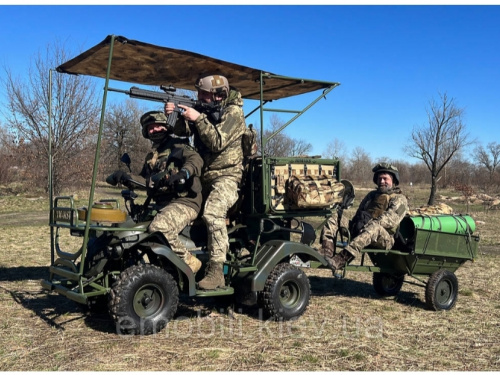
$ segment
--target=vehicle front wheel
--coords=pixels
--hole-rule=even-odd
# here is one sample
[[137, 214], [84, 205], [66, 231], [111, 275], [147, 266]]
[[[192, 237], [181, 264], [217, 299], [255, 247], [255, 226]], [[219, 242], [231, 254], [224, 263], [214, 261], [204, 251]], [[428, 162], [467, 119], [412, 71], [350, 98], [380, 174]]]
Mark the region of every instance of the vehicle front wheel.
[[260, 299], [262, 306], [267, 314], [272, 318], [276, 320], [288, 320], [302, 315], [308, 306], [310, 297], [310, 285], [306, 274], [300, 269], [288, 263], [280, 263], [272, 270], [265, 283], [263, 291], [261, 293]]
[[425, 294], [426, 304], [428, 308], [436, 311], [443, 310], [449, 310], [454, 306], [457, 300], [458, 292], [458, 281], [455, 274], [445, 269], [441, 269], [431, 274], [427, 283]]
[[121, 273], [119, 279], [112, 285], [109, 301], [109, 311], [116, 325], [117, 332], [129, 334], [153, 334], [161, 331], [176, 313], [179, 299], [179, 293], [177, 285], [172, 275], [159, 267], [149, 264], [131, 266]]
[[393, 275], [388, 273], [384, 273], [374, 272], [373, 275], [373, 281], [374, 291], [381, 296], [396, 296], [401, 289], [404, 281], [404, 275]]

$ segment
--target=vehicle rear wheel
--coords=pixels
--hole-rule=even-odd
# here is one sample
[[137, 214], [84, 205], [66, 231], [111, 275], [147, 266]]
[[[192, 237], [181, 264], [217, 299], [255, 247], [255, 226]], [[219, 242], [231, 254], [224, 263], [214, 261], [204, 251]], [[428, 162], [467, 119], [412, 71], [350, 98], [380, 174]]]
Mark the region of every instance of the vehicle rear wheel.
[[445, 269], [441, 269], [431, 274], [426, 286], [426, 290], [425, 294], [426, 304], [428, 308], [436, 311], [443, 310], [449, 310], [454, 306], [457, 300], [458, 292], [458, 281], [455, 274]]
[[261, 303], [267, 315], [276, 320], [288, 320], [302, 315], [308, 306], [310, 297], [310, 285], [306, 274], [300, 269], [288, 263], [280, 263], [272, 270], [265, 283], [263, 291], [261, 293]]
[[396, 296], [400, 291], [402, 287], [404, 280], [404, 275], [393, 275], [388, 273], [384, 273], [374, 272], [373, 275], [373, 285], [376, 292], [378, 294], [381, 296]]
[[176, 313], [179, 299], [179, 293], [177, 284], [171, 274], [158, 267], [150, 264], [131, 266], [121, 273], [119, 279], [112, 285], [109, 301], [109, 311], [115, 323], [118, 332], [129, 334], [153, 334], [161, 331]]

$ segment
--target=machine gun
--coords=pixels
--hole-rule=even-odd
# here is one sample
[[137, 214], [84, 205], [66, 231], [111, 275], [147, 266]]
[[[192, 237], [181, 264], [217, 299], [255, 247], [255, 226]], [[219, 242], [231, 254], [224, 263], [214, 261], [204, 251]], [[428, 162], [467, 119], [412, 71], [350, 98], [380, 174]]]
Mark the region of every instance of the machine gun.
[[112, 88], [108, 88], [108, 91], [120, 92], [128, 95], [132, 98], [168, 103], [172, 101], [175, 105], [175, 109], [167, 118], [167, 125], [174, 126], [178, 118], [179, 113], [182, 113], [182, 109], [177, 106], [182, 105], [193, 108], [202, 113], [210, 114], [213, 119], [217, 121], [220, 117], [221, 104], [217, 103], [206, 103], [193, 99], [186, 95], [175, 95], [176, 87], [161, 85], [160, 88], [165, 93], [143, 89], [133, 86], [128, 90], [124, 90]]

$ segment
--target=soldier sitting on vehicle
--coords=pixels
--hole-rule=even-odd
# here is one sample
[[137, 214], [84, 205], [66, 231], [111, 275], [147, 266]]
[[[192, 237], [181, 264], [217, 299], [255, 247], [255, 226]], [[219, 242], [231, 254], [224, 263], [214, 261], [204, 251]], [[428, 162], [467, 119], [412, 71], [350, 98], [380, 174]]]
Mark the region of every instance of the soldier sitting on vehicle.
[[174, 129], [167, 124], [167, 119], [162, 111], [151, 111], [146, 113], [141, 117], [142, 133], [144, 137], [151, 140], [153, 149], [147, 156], [140, 175], [145, 178], [149, 196], [153, 198], [156, 203], [162, 207], [149, 226], [149, 232], [159, 231], [164, 234], [172, 250], [187, 263], [195, 274], [201, 267], [201, 261], [191, 254], [177, 237], [184, 227], [197, 218], [201, 208], [202, 202], [201, 185], [199, 177], [203, 166], [203, 161], [199, 154], [189, 145], [189, 139], [172, 137]]
[[336, 233], [339, 228], [338, 217], [333, 215], [323, 228], [321, 235], [322, 246], [318, 251], [326, 258], [333, 273], [342, 268], [356, 257], [360, 250], [368, 246], [385, 249], [390, 249], [394, 244], [394, 238], [400, 223], [408, 210], [407, 198], [402, 193], [399, 187], [399, 173], [396, 167], [386, 163], [379, 163], [371, 170], [374, 172], [373, 181], [379, 188], [368, 193], [361, 202], [353, 219], [348, 224], [346, 220], [341, 220], [340, 226], [344, 227], [349, 226], [352, 241], [341, 251], [334, 256], [334, 242]]

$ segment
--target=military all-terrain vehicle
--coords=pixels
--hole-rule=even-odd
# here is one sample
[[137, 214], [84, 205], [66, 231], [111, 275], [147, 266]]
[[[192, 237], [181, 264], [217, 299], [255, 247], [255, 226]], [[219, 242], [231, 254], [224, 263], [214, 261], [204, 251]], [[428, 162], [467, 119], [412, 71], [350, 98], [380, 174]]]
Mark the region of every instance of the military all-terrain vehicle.
[[[287, 320], [301, 316], [308, 306], [311, 292], [308, 278], [302, 269], [327, 267], [328, 263], [313, 247], [318, 231], [332, 214], [339, 215], [354, 202], [354, 188], [348, 181], [342, 180], [339, 160], [313, 157], [278, 157], [261, 153], [246, 157], [239, 202], [229, 211], [227, 219], [230, 247], [224, 267], [226, 287], [210, 291], [197, 289], [197, 283], [203, 276], [203, 269], [195, 274], [171, 249], [163, 233], [148, 233], [148, 226], [156, 212], [155, 204], [148, 198], [138, 204], [135, 189], [144, 187], [143, 183], [129, 178], [122, 193], [127, 212], [123, 211], [118, 199], [105, 199], [95, 202], [94, 197], [107, 97], [113, 91], [127, 91], [108, 87], [110, 80], [166, 88], [165, 93], [134, 88], [127, 92], [132, 97], [140, 97], [145, 93], [153, 100], [161, 101], [173, 94], [171, 85], [178, 89], [192, 90], [197, 74], [219, 72], [227, 77], [231, 85], [238, 88], [246, 102], [256, 101], [257, 105], [247, 116], [260, 111], [260, 150], [265, 150], [267, 142], [333, 90], [340, 83], [288, 77], [216, 59], [187, 51], [157, 46], [119, 36], [110, 35], [94, 47], [57, 67], [58, 73], [88, 75], [105, 79], [101, 118], [97, 139], [92, 182], [87, 207], [76, 207], [74, 196], [51, 196], [51, 263], [48, 280], [42, 280], [42, 287], [92, 308], [106, 305], [119, 333], [151, 334], [159, 332], [175, 316], [180, 294], [196, 298], [230, 296], [256, 302], [270, 319]], [[470, 217], [449, 215], [445, 218], [427, 219], [435, 225], [423, 225], [426, 217], [407, 217], [401, 225], [402, 243], [389, 250], [367, 249], [362, 250], [361, 264], [349, 264], [338, 276], [345, 276], [346, 270], [372, 272], [374, 289], [381, 295], [397, 295], [407, 274], [426, 287], [426, 301], [429, 308], [436, 310], [451, 309], [457, 300], [458, 283], [453, 272], [466, 261], [476, 258], [479, 238], [472, 235], [475, 226]], [[181, 237], [189, 250], [206, 264], [208, 260], [205, 225], [199, 219], [183, 230]], [[265, 138], [264, 127], [264, 112], [287, 113], [292, 117], [278, 131]], [[269, 103], [292, 97], [308, 98], [308, 103], [300, 110], [265, 107]], [[339, 232], [338, 249], [349, 242], [348, 229], [342, 228]], [[79, 245], [69, 248], [62, 233], [67, 231]], [[441, 227], [443, 219], [457, 223], [453, 229]], [[370, 264], [365, 262], [365, 254], [370, 258]], [[125, 154], [123, 162], [130, 164]]]
[[[155, 204], [148, 199], [143, 203], [136, 203], [137, 195], [133, 189], [144, 187], [142, 182], [130, 179], [124, 183], [129, 189], [122, 191], [127, 213], [122, 210], [117, 199], [94, 200], [100, 144], [107, 95], [113, 91], [108, 82], [114, 80], [150, 86], [174, 85], [176, 89], [192, 90], [197, 74], [205, 72], [220, 72], [226, 76], [232, 86], [237, 87], [246, 101], [256, 100], [257, 106], [250, 114], [259, 111], [262, 125], [264, 121], [264, 111], [291, 113], [293, 117], [280, 130], [287, 126], [335, 88], [339, 83], [288, 77], [231, 63], [186, 51], [162, 47], [112, 35], [87, 51], [56, 68], [58, 73], [91, 75], [105, 79], [101, 121], [97, 142], [93, 177], [88, 206], [83, 208], [75, 207], [73, 196], [59, 196], [52, 199], [50, 227], [52, 260], [49, 279], [42, 281], [43, 287], [91, 307], [107, 304], [119, 332], [149, 334], [159, 332], [175, 315], [180, 293], [194, 297], [208, 297], [233, 295], [256, 301], [269, 318], [286, 320], [302, 315], [310, 302], [310, 283], [301, 267], [327, 267], [327, 261], [311, 246], [316, 238], [315, 229], [303, 218], [316, 217], [324, 221], [345, 196], [354, 196], [351, 183], [340, 181], [340, 164], [337, 160], [308, 157], [276, 157], [264, 154], [247, 156], [239, 200], [227, 217], [230, 248], [224, 267], [226, 287], [210, 291], [197, 289], [197, 281], [203, 277], [203, 269], [195, 274], [171, 249], [162, 232], [149, 233], [147, 228], [155, 213]], [[207, 261], [205, 224], [197, 221], [185, 228], [181, 235], [189, 250], [203, 262]], [[265, 108], [266, 103], [313, 92], [314, 100], [299, 110]], [[68, 251], [60, 240], [62, 231], [69, 231], [81, 244], [76, 251]], [[260, 138], [261, 151], [275, 133], [266, 139], [261, 125]]]

